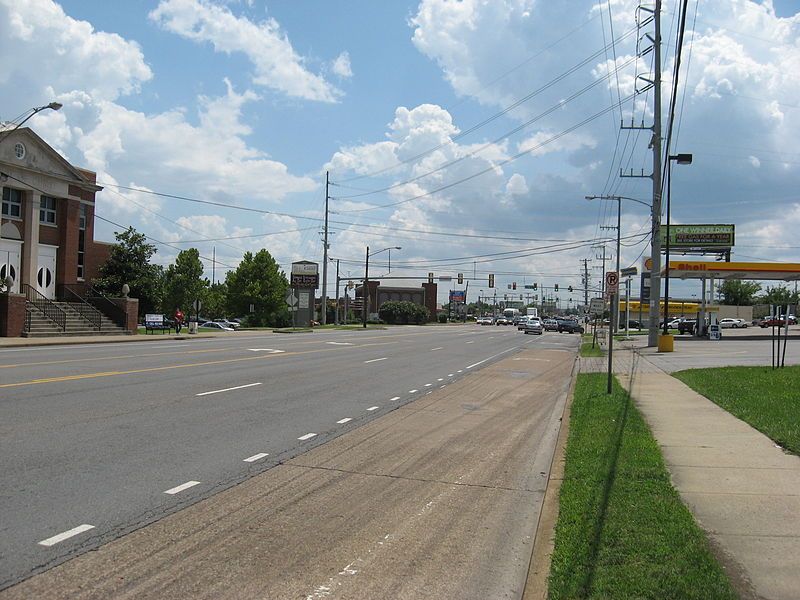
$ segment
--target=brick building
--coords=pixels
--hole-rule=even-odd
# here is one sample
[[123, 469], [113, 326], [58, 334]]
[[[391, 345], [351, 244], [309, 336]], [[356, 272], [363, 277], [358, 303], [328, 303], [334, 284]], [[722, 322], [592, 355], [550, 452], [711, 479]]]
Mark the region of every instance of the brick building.
[[[109, 257], [111, 244], [94, 241], [95, 194], [103, 188], [97, 185], [95, 173], [72, 165], [28, 127], [0, 132], [0, 185], [2, 189], [2, 212], [0, 218], [0, 281], [11, 281], [10, 295], [18, 294], [27, 298], [26, 310], [31, 312], [33, 299], [41, 302], [65, 300], [64, 295], [79, 291], [99, 274], [100, 267]], [[9, 324], [10, 316], [1, 314], [2, 323], [0, 335], [20, 335]], [[2, 301], [6, 307], [11, 301], [6, 298]]]

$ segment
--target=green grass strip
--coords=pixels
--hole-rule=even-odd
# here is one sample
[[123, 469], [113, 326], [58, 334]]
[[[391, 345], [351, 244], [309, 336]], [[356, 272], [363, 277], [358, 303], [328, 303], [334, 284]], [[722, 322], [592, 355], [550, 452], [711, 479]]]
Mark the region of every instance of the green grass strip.
[[580, 356], [585, 357], [601, 357], [605, 355], [600, 346], [599, 342], [595, 342], [593, 349], [592, 344], [592, 335], [587, 335], [589, 336], [584, 335], [580, 350]]
[[725, 574], [711, 553], [704, 535], [672, 486], [659, 449], [645, 422], [625, 392], [615, 380], [612, 395], [606, 395], [606, 374], [580, 374], [577, 380], [571, 412], [564, 478], [560, 493], [560, 505], [549, 582], [549, 597], [555, 599], [601, 598], [606, 599], [727, 599], [736, 597]]
[[673, 375], [738, 418], [746, 422], [794, 454], [800, 454], [800, 365], [773, 370], [768, 367], [733, 367], [698, 369], [677, 372]]

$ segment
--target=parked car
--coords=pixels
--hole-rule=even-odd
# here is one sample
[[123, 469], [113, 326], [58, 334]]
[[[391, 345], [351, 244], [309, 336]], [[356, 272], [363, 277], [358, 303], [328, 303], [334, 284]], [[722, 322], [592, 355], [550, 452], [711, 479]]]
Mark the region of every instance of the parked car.
[[224, 331], [228, 331], [232, 332], [236, 330], [231, 327], [228, 327], [220, 323], [212, 321], [208, 321], [200, 324], [199, 327], [202, 328], [214, 329]]
[[553, 319], [545, 319], [543, 324], [545, 331], [559, 331], [559, 324], [557, 320]]
[[544, 331], [543, 325], [540, 319], [535, 317], [532, 317], [525, 320], [523, 332], [527, 334], [531, 333], [534, 334], [542, 335]]
[[639, 330], [642, 328], [642, 324], [637, 320], [629, 320], [628, 323], [628, 329], [635, 329]]
[[214, 322], [219, 323], [227, 327], [234, 328], [232, 329], [237, 329], [240, 327], [240, 323], [233, 321], [225, 319], [214, 319]]
[[578, 322], [570, 319], [566, 319], [558, 321], [558, 327], [557, 331], [560, 333], [565, 332], [572, 334], [573, 333], [584, 333], [584, 328]]
[[493, 324], [493, 320], [491, 316], [480, 316], [476, 321], [476, 323], [483, 326], [484, 325], [491, 325]]
[[719, 326], [722, 328], [740, 328], [742, 325], [739, 319], [733, 318], [724, 318], [719, 320]]
[[784, 326], [786, 323], [785, 317], [781, 315], [782, 316], [776, 317], [766, 317], [758, 324], [763, 328], [775, 326], [777, 327]]

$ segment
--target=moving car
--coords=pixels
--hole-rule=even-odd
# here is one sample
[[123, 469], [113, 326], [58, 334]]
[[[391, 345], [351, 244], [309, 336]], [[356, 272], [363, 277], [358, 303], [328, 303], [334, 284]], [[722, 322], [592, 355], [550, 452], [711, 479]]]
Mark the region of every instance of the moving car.
[[545, 331], [559, 331], [559, 324], [557, 320], [553, 319], [545, 319], [543, 324]]
[[572, 334], [573, 333], [583, 333], [584, 329], [578, 322], [570, 319], [563, 320], [558, 320], [558, 327], [557, 331], [560, 333], [565, 332]]
[[229, 327], [233, 329], [237, 329], [240, 327], [240, 323], [236, 322], [237, 321], [232, 321], [225, 319], [214, 319], [214, 322], [221, 324], [226, 327]]
[[679, 334], [694, 334], [695, 329], [697, 321], [696, 319], [684, 319], [678, 326]]
[[495, 325], [508, 325], [509, 323], [508, 319], [505, 316], [502, 315], [498, 316], [495, 322]]
[[493, 320], [491, 316], [480, 316], [476, 321], [476, 323], [483, 326], [484, 325], [491, 325], [493, 324]]
[[199, 327], [202, 328], [214, 329], [224, 331], [228, 331], [232, 332], [236, 330], [231, 327], [228, 327], [220, 323], [212, 321], [208, 321], [200, 324]]
[[526, 334], [531, 333], [535, 334], [542, 335], [544, 331], [543, 325], [540, 319], [536, 317], [531, 317], [525, 320], [523, 331]]
[[529, 319], [536, 318], [534, 317], [530, 317], [526, 315], [522, 315], [517, 319], [517, 323], [516, 324], [518, 330], [522, 330], [526, 327], [525, 326]]

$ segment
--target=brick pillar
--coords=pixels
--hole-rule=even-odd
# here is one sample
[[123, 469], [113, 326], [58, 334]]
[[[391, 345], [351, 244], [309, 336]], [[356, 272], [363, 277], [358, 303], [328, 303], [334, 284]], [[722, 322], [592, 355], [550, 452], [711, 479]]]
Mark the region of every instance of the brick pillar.
[[437, 319], [437, 283], [423, 283], [422, 286], [424, 290], [424, 303], [429, 311], [429, 322], [435, 322]]
[[138, 311], [139, 299], [123, 297], [121, 298], [109, 298], [110, 301], [126, 312], [127, 318], [126, 316], [125, 330], [130, 333], [136, 333], [138, 328]]
[[63, 219], [59, 224], [59, 248], [57, 254], [57, 266], [56, 271], [57, 283], [73, 285], [77, 282], [78, 236], [79, 228], [79, 202], [73, 199], [59, 199], [58, 202], [63, 203], [63, 207], [58, 216]]
[[9, 293], [10, 294], [0, 294], [0, 337], [20, 337], [23, 333], [26, 314], [26, 295]]

